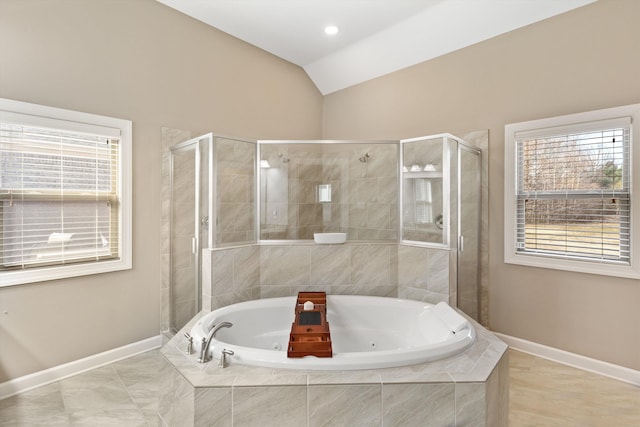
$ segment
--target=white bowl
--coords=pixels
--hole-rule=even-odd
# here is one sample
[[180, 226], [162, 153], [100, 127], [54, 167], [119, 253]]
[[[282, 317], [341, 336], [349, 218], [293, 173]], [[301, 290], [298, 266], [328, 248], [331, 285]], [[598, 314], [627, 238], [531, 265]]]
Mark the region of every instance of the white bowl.
[[343, 244], [346, 240], [346, 233], [314, 233], [314, 239], [315, 243], [320, 244]]

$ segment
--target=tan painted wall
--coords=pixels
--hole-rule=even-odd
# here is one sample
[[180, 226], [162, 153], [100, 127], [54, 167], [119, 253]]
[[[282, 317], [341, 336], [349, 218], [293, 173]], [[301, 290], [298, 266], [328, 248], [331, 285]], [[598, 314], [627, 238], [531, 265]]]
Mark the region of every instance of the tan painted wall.
[[161, 126], [192, 130], [195, 135], [213, 130], [222, 134], [272, 139], [321, 138], [322, 97], [302, 69], [189, 18], [152, 0], [1, 0], [0, 8], [0, 97], [128, 119], [134, 122], [134, 199], [133, 270], [44, 283], [0, 288], [0, 383], [14, 378], [157, 335], [160, 329], [160, 290]]
[[[492, 329], [503, 333], [640, 370], [640, 281], [503, 264], [503, 163], [504, 125], [508, 123], [629, 104], [640, 103], [640, 2], [628, 0], [601, 0], [593, 4], [401, 71], [326, 96], [324, 106], [324, 138], [367, 138], [390, 139], [448, 132], [462, 136], [471, 130], [490, 129], [489, 157], [490, 213], [489, 321]], [[458, 31], [452, 22], [451, 32]]]

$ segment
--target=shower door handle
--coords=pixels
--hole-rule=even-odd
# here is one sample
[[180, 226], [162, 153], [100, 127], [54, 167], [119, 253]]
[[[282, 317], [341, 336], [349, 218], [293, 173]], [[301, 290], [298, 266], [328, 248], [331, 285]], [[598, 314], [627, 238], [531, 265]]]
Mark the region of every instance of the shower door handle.
[[463, 252], [464, 250], [464, 239], [463, 235], [460, 235], [459, 237], [459, 241], [458, 246], [459, 252]]
[[196, 237], [192, 237], [192, 254], [197, 254], [198, 252], [198, 238]]

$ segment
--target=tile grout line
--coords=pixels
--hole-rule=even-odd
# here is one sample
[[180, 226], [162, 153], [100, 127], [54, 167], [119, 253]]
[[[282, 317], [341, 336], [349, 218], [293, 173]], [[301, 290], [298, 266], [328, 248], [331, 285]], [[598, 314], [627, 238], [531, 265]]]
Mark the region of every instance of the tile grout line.
[[62, 401], [64, 409], [64, 411], [67, 421], [67, 425], [71, 426], [71, 419], [70, 414], [67, 407], [67, 403], [64, 397], [64, 394], [62, 390], [62, 387], [61, 382], [64, 380], [60, 380], [56, 382], [57, 386], [58, 392]]

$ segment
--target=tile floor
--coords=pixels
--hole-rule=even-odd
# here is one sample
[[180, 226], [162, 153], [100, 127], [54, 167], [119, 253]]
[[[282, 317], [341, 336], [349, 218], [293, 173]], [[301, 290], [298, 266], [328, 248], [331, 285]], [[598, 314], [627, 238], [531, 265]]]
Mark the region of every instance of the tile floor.
[[[157, 426], [157, 408], [158, 374], [166, 362], [158, 351], [151, 351], [45, 386], [0, 401], [0, 426]], [[640, 388], [631, 385], [562, 365], [510, 349], [510, 426], [635, 427], [640, 426]]]
[[640, 387], [635, 386], [588, 372], [556, 363], [521, 352], [510, 350], [510, 399], [509, 418], [510, 426], [589, 427], [640, 427]]

